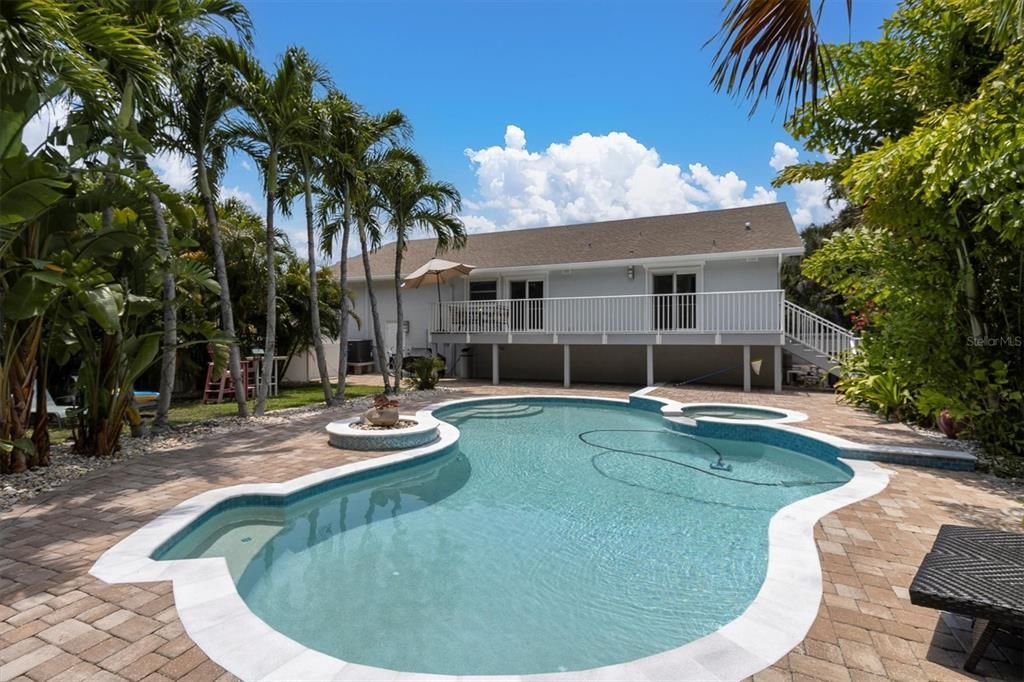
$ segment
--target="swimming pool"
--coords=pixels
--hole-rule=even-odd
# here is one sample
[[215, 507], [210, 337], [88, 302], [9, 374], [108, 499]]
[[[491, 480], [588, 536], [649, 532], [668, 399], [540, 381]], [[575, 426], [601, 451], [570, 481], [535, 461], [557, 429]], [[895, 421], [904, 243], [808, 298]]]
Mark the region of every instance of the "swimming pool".
[[434, 415], [459, 427], [458, 445], [382, 471], [334, 480], [284, 498], [261, 496], [236, 497], [204, 514], [159, 547], [153, 557], [164, 560], [222, 556], [246, 606], [272, 628], [311, 649], [363, 665], [414, 672], [458, 674], [522, 674], [586, 669], [625, 662], [673, 649], [712, 633], [737, 617], [753, 601], [766, 577], [770, 520], [781, 507], [843, 485], [852, 475], [847, 465], [754, 442], [701, 438], [665, 430], [661, 416], [614, 402], [547, 398], [465, 402], [435, 410]]

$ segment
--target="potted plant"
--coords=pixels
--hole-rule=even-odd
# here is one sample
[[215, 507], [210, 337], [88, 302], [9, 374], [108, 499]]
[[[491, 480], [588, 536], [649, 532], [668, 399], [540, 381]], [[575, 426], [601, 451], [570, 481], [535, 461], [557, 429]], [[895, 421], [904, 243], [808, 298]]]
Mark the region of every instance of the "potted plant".
[[394, 426], [399, 420], [399, 401], [391, 398], [384, 394], [377, 394], [373, 400], [373, 406], [363, 414], [363, 420], [373, 425], [389, 427]]

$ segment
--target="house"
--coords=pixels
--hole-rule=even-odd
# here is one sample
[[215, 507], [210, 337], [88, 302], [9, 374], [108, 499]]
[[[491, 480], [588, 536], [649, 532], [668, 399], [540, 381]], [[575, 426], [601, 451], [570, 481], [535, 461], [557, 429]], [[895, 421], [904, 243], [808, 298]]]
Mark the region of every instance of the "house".
[[[856, 341], [849, 332], [785, 300], [779, 281], [783, 258], [803, 253], [803, 244], [784, 203], [721, 210], [471, 235], [464, 249], [443, 254], [444, 258], [476, 266], [469, 276], [440, 286], [403, 290], [405, 347], [417, 353], [438, 352], [446, 358], [450, 371], [463, 377], [502, 379], [627, 383], [640, 385], [671, 381], [782, 388], [784, 351], [826, 368]], [[369, 257], [388, 353], [392, 352], [397, 332], [394, 280], [394, 244], [386, 244]], [[352, 323], [350, 339], [373, 339], [363, 264], [356, 256], [347, 265], [361, 327]], [[405, 275], [436, 256], [433, 239], [409, 241], [404, 263]], [[315, 360], [296, 358], [287, 379], [316, 379]], [[327, 343], [328, 361], [336, 372], [339, 346]]]

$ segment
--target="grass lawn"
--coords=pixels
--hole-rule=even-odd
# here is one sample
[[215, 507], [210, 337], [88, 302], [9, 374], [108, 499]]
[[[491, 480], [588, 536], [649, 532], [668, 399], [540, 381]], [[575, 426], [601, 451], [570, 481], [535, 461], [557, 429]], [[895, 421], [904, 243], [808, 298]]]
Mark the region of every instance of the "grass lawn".
[[[191, 401], [172, 404], [169, 415], [171, 423], [176, 425], [234, 416], [237, 414], [237, 404], [233, 401], [216, 404], [204, 404], [200, 401]], [[267, 401], [267, 412], [275, 410], [305, 406], [323, 402], [323, 392], [320, 383], [300, 386], [282, 387], [277, 396], [269, 397]], [[346, 398], [354, 398], [377, 394], [382, 390], [380, 386], [348, 384], [345, 391]], [[51, 428], [51, 441], [58, 444], [72, 437], [70, 429]], [[250, 414], [254, 408], [255, 401], [249, 400]], [[150, 417], [151, 411], [143, 414]]]
[[[237, 404], [233, 401], [219, 404], [204, 404], [200, 401], [185, 402], [173, 404], [169, 414], [170, 422], [175, 425], [193, 422], [237, 415]], [[323, 402], [323, 391], [320, 384], [311, 384], [303, 386], [282, 387], [277, 396], [268, 397], [266, 408], [268, 411], [305, 406]], [[382, 387], [354, 384], [347, 384], [345, 392], [346, 398], [355, 398], [380, 393]], [[250, 413], [254, 408], [255, 401], [249, 400]]]

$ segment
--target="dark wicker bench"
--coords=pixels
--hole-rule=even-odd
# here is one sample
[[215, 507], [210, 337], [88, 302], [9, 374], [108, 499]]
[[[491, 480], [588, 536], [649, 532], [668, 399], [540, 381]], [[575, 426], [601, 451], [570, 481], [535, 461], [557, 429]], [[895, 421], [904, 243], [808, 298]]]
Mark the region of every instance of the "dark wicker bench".
[[909, 589], [912, 604], [965, 615], [975, 618], [973, 644], [963, 668], [973, 671], [1000, 625], [1012, 628], [1024, 627], [1024, 534], [979, 528], [945, 525], [940, 528], [932, 549], [923, 561]]

